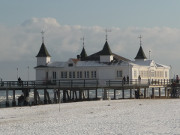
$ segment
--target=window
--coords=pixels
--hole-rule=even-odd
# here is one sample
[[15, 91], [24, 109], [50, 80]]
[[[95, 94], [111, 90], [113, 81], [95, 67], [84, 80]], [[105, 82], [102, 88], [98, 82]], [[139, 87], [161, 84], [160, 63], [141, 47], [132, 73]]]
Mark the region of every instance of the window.
[[75, 78], [75, 72], [73, 72], [73, 78]]
[[168, 75], [167, 71], [165, 71], [165, 72], [165, 76], [167, 79]]
[[137, 76], [137, 72], [138, 71], [134, 70], [134, 75], [135, 79]]
[[53, 80], [56, 80], [56, 72], [53, 72]]
[[84, 71], [84, 78], [86, 78], [86, 71]]
[[72, 78], [72, 72], [69, 72], [69, 78]]
[[77, 73], [77, 78], [80, 78], [80, 74], [78, 70]]
[[151, 77], [155, 77], [155, 71], [151, 71]]
[[93, 71], [91, 71], [91, 78], [93, 78]]
[[46, 78], [48, 81], [48, 72], [46, 72]]
[[91, 78], [96, 78], [96, 71], [91, 71]]
[[122, 77], [122, 71], [117, 71], [117, 77]]
[[64, 72], [64, 78], [67, 78], [67, 72]]
[[53, 72], [53, 82], [57, 81], [56, 80], [56, 72]]
[[80, 78], [82, 78], [82, 71], [80, 71]]
[[71, 67], [73, 66], [73, 63], [69, 63], [68, 66]]
[[62, 70], [61, 74], [61, 78], [67, 78], [67, 72], [64, 71], [64, 73]]
[[89, 71], [87, 71], [87, 78], [89, 78]]
[[61, 72], [61, 78], [64, 78], [64, 72]]

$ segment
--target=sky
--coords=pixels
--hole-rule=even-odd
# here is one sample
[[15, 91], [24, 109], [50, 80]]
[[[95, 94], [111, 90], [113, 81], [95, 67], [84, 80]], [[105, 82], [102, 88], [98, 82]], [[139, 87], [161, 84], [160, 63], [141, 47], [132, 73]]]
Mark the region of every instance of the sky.
[[0, 71], [0, 77], [4, 80], [16, 80], [18, 75], [24, 80], [34, 80], [35, 76], [36, 56], [40, 48], [42, 41], [41, 31], [44, 30], [45, 32], [44, 36], [45, 44], [51, 56], [51, 61], [66, 61], [70, 58], [74, 58], [82, 51], [82, 43], [81, 38], [85, 37], [85, 48], [88, 55], [101, 50], [105, 42], [105, 30], [108, 29], [112, 31], [108, 33], [108, 42], [112, 51], [117, 54], [126, 58], [133, 60], [136, 55], [139, 48], [139, 41], [138, 37], [142, 34], [142, 46], [147, 57], [149, 58], [149, 51], [151, 51], [150, 56], [155, 62], [170, 66], [171, 66], [171, 77], [175, 74], [180, 74], [180, 19], [179, 15], [180, 11], [180, 0], [98, 0], [37, 0], [16, 0], [10, 1], [4, 0], [0, 0]]

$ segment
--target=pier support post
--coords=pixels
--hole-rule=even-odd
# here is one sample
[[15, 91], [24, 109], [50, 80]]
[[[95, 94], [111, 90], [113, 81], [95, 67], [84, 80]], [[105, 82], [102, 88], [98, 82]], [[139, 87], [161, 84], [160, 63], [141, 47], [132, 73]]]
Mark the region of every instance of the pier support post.
[[167, 87], [165, 87], [165, 98], [167, 98]]
[[161, 98], [161, 88], [159, 86], [159, 98]]
[[125, 97], [124, 92], [124, 87], [122, 90], [122, 99], [126, 98]]
[[9, 107], [9, 101], [8, 94], [9, 92], [7, 88], [6, 91], [6, 107]]
[[79, 90], [79, 100], [82, 100], [82, 90]]
[[152, 97], [150, 97], [154, 99], [155, 97], [154, 88], [152, 88]]
[[12, 106], [16, 106], [15, 94], [15, 90], [13, 90], [13, 95]]
[[34, 105], [37, 105], [37, 89], [34, 89]]
[[89, 101], [90, 97], [89, 88], [87, 91], [87, 98]]
[[104, 89], [104, 100], [107, 100], [107, 89]]
[[47, 99], [47, 95], [46, 97], [47, 93], [47, 91], [48, 90], [44, 89], [44, 104], [47, 104], [48, 103]]
[[55, 88], [54, 91], [54, 103], [57, 103], [57, 92]]
[[96, 100], [98, 97], [98, 92], [96, 88], [95, 93], [96, 94], [95, 96]]
[[58, 99], [58, 103], [62, 102], [61, 101], [60, 96], [60, 89], [58, 89], [57, 94]]
[[130, 89], [130, 99], [132, 99], [132, 89]]
[[114, 89], [114, 99], [116, 99], [116, 89]]
[[63, 90], [63, 102], [66, 102], [66, 90]]
[[146, 99], [146, 88], [144, 88], [144, 99]]

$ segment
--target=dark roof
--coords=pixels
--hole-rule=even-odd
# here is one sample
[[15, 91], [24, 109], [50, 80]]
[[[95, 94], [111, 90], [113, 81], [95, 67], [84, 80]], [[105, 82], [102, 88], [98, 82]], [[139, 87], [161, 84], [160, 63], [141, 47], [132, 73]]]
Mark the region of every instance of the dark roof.
[[33, 68], [47, 68], [49, 66], [45, 65], [40, 65], [35, 67]]
[[87, 54], [84, 48], [84, 46], [82, 50], [82, 51], [80, 55], [80, 56], [82, 60], [87, 57]]
[[[102, 54], [102, 50], [98, 52], [86, 57], [85, 60], [86, 61], [100, 61], [100, 55]], [[113, 55], [113, 60], [118, 61], [131, 61], [129, 59], [125, 58], [114, 53], [110, 54]]]
[[46, 48], [43, 42], [41, 46], [41, 47], [39, 51], [39, 52], [36, 57], [51, 57]]
[[141, 45], [139, 49], [139, 50], [135, 58], [136, 59], [147, 59], [147, 56], [146, 58], [145, 54], [143, 50]]
[[113, 60], [116, 61], [131, 61], [128, 59], [123, 57], [116, 54], [112, 53], [107, 41], [106, 41], [102, 50], [91, 55], [84, 58], [84, 61], [100, 61], [100, 56], [103, 55], [113, 55]]
[[101, 52], [101, 55], [112, 55], [112, 54], [111, 50], [107, 41], [106, 41], [103, 48]]

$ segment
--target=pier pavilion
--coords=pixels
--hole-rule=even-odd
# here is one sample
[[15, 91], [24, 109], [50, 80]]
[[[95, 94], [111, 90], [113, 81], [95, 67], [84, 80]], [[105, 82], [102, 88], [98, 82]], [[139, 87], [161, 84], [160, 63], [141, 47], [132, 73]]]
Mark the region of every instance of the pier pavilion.
[[[141, 38], [140, 39], [140, 46], [134, 61], [126, 58], [116, 54], [111, 51], [108, 41], [106, 40], [102, 50], [90, 55], [87, 55], [83, 42], [83, 47], [81, 53], [75, 58], [71, 58], [67, 61], [63, 62], [52, 62], [51, 57], [45, 45], [43, 40], [39, 51], [36, 57], [37, 59], [37, 66], [35, 67], [36, 73], [36, 81], [24, 81], [20, 82], [16, 81], [6, 81], [0, 82], [0, 91], [6, 91], [6, 105], [9, 106], [9, 91], [13, 91], [12, 101], [12, 105], [15, 106], [17, 98], [16, 97], [16, 90], [21, 90], [23, 94], [24, 103], [28, 103], [29, 92], [33, 92], [34, 98], [33, 96], [34, 101], [30, 104], [37, 105], [35, 104], [59, 103], [62, 98], [63, 102], [84, 100], [99, 99], [109, 99], [109, 90], [113, 91], [113, 99], [117, 99], [117, 91], [121, 91], [121, 98], [124, 99], [125, 97], [125, 91], [129, 91], [129, 99], [134, 98], [133, 95], [135, 91], [140, 95], [142, 95], [141, 98], [161, 98], [161, 91], [163, 87], [165, 93], [164, 98], [168, 98], [171, 91], [171, 81], [169, 78], [169, 73], [170, 67], [162, 64], [157, 63], [153, 60], [147, 59], [142, 47]], [[49, 95], [49, 90], [53, 91], [54, 95], [52, 100]], [[39, 95], [39, 91], [43, 91], [43, 101]], [[147, 95], [147, 88], [152, 90], [151, 95]], [[155, 90], [157, 87], [159, 92], [158, 97], [155, 93]], [[90, 91], [94, 91], [94, 97], [90, 96]], [[102, 96], [98, 97], [98, 92], [101, 91]]]

